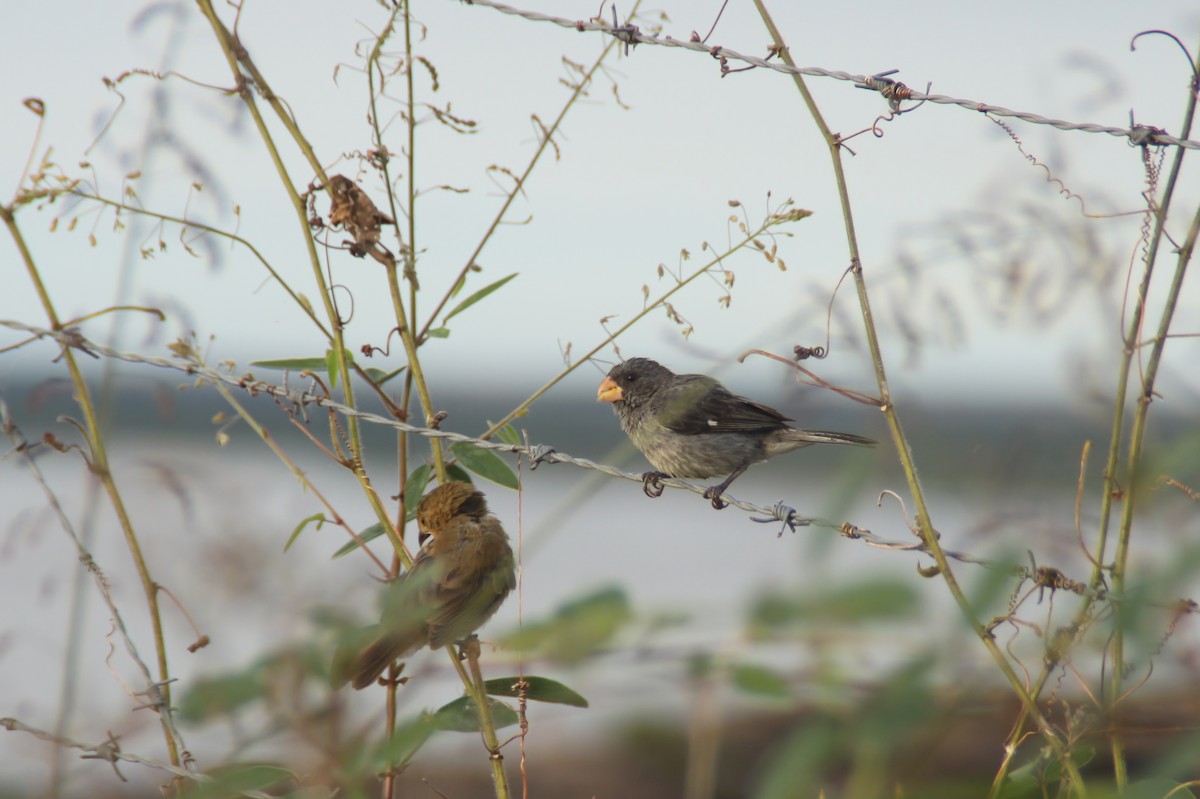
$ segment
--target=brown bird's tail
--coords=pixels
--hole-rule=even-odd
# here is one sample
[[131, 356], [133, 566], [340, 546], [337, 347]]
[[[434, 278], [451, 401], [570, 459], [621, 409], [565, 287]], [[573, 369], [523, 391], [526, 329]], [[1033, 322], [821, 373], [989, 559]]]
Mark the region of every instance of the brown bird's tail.
[[352, 667], [351, 682], [355, 690], [360, 690], [374, 683], [392, 662], [413, 652], [425, 643], [425, 638], [411, 634], [388, 632], [377, 639], [358, 655]]

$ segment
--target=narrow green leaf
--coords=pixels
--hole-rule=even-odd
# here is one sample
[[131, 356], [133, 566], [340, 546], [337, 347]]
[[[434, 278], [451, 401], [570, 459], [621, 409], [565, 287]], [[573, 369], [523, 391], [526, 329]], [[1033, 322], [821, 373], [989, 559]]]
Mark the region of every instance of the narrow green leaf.
[[216, 776], [214, 780], [199, 783], [187, 791], [188, 799], [225, 799], [232, 796], [237, 796], [247, 791], [261, 791], [285, 780], [295, 780], [294, 773], [281, 767], [259, 764], [255, 765], [236, 766]]
[[406, 483], [405, 497], [406, 517], [406, 522], [410, 521], [416, 517], [416, 509], [424, 494], [430, 478], [431, 466], [427, 464], [423, 464], [411, 472]]
[[473, 484], [474, 482], [470, 474], [458, 464], [455, 463], [447, 465], [447, 475], [450, 479]]
[[[358, 532], [359, 537], [363, 543], [367, 543], [381, 536], [386, 535], [386, 529], [382, 524], [378, 522]], [[353, 551], [358, 548], [358, 541], [351, 539], [334, 553], [331, 559], [337, 559]]]
[[787, 681], [777, 673], [763, 666], [751, 664], [737, 664], [732, 671], [732, 679], [735, 686], [746, 693], [773, 698], [788, 698], [791, 693]]
[[264, 368], [293, 371], [323, 371], [327, 366], [327, 360], [323, 358], [294, 358], [272, 360], [252, 361], [250, 365]]
[[490, 284], [472, 294], [452, 309], [443, 320], [443, 326], [453, 317], [486, 297], [500, 288], [513, 279], [518, 276], [518, 273], [513, 273]]
[[[463, 696], [438, 709], [433, 715], [432, 724], [434, 728], [441, 730], [464, 732], [476, 732], [480, 730], [480, 725], [473, 701], [470, 696]], [[489, 700], [488, 704], [494, 728], [499, 729], [518, 723], [519, 717], [509, 705], [498, 700]]]
[[616, 587], [602, 590], [563, 605], [548, 619], [527, 624], [502, 639], [506, 648], [524, 652], [537, 652], [565, 662], [576, 662], [603, 648], [632, 617], [628, 599], [622, 590]]
[[751, 611], [751, 623], [768, 628], [812, 622], [817, 623], [880, 621], [911, 617], [919, 610], [920, 600], [912, 585], [898, 581], [871, 580], [847, 585], [836, 590], [812, 597], [797, 597], [784, 594], [770, 594], [757, 600]]
[[[560, 682], [547, 678], [535, 676], [527, 676], [523, 678], [527, 684], [526, 695], [527, 699], [584, 708], [590, 706], [584, 697]], [[496, 696], [519, 697], [517, 684], [521, 678], [515, 676], [490, 679], [484, 683], [487, 693]]]
[[263, 686], [261, 682], [259, 668], [255, 666], [245, 671], [223, 676], [197, 680], [184, 694], [179, 704], [179, 717], [188, 722], [199, 722], [230, 714], [263, 697]]
[[492, 450], [483, 449], [467, 442], [458, 442], [451, 446], [452, 451], [459, 461], [466, 469], [498, 484], [515, 490], [518, 486], [516, 474], [508, 464]]
[[287, 552], [310, 522], [315, 522], [318, 531], [326, 520], [326, 518], [323, 513], [316, 513], [300, 521], [285, 544], [284, 552]]
[[[388, 378], [388, 373], [381, 369], [373, 367], [366, 367], [363, 371], [370, 380], [377, 385], [382, 385]], [[398, 371], [392, 374], [398, 374]]]
[[[506, 424], [497, 431], [496, 437], [504, 443], [515, 446], [519, 446], [523, 443], [517, 430], [510, 424]], [[489, 420], [488, 425], [490, 428], [494, 423]]]
[[[429, 464], [423, 464], [411, 472], [407, 480], [405, 496], [406, 500], [406, 523], [412, 521], [416, 515], [416, 509], [424, 493], [429, 481], [431, 468]], [[378, 522], [359, 532], [360, 539], [365, 543], [387, 534], [387, 528]], [[352, 539], [345, 544], [334, 553], [331, 559], [338, 559], [358, 548], [357, 542]]]
[[332, 348], [326, 351], [326, 370], [331, 389], [336, 388], [339, 372], [335, 353]]
[[1195, 799], [1196, 795], [1188, 788], [1196, 787], [1196, 783], [1190, 782], [1185, 784], [1163, 777], [1152, 777], [1131, 783], [1121, 794], [1122, 799]]
[[372, 771], [376, 773], [390, 767], [400, 768], [407, 764], [436, 731], [430, 714], [422, 712], [419, 716], [400, 724], [388, 740], [384, 742], [372, 759]]
[[437, 328], [433, 328], [428, 331], [428, 336], [435, 338], [448, 338], [450, 334], [450, 329], [443, 327], [439, 327]]

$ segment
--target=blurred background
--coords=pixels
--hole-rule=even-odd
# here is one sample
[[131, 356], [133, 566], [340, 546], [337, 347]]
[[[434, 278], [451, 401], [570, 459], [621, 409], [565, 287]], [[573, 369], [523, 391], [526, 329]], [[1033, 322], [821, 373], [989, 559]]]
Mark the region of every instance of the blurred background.
[[[916, 795], [984, 795], [1017, 710], [996, 669], [922, 556], [867, 546], [818, 527], [785, 532], [680, 491], [647, 500], [639, 485], [562, 465], [521, 466], [522, 491], [481, 484], [521, 551], [522, 586], [483, 631], [487, 677], [532, 672], [562, 681], [590, 700], [588, 709], [531, 703], [527, 758], [534, 794], [650, 796], [876, 796], [910, 785]], [[502, 289], [444, 324], [450, 334], [422, 347], [423, 364], [446, 429], [476, 435], [643, 308], [643, 303], [738, 240], [787, 200], [814, 214], [765, 236], [787, 268], [743, 252], [696, 282], [671, 299], [680, 322], [657, 310], [619, 339], [620, 352], [707, 374], [809, 426], [878, 438], [876, 451], [807, 450], [751, 469], [732, 493], [910, 542], [913, 508], [879, 494], [908, 495], [883, 418], [875, 409], [799, 383], [792, 369], [742, 352], [828, 345], [829, 358], [805, 364], [834, 384], [875, 393], [854, 286], [836, 288], [847, 263], [844, 228], [826, 151], [789, 77], [759, 69], [721, 77], [718, 62], [701, 55], [645, 45], [607, 61], [482, 253], [465, 292], [517, 273]], [[868, 286], [893, 392], [945, 547], [1004, 562], [1055, 566], [1079, 581], [1091, 571], [1074, 522], [1082, 448], [1093, 441], [1079, 526], [1093, 540], [1131, 274], [1139, 280], [1146, 170], [1141, 150], [1113, 137], [1008, 122], [1022, 146], [979, 113], [932, 104], [888, 122], [884, 100], [847, 82], [809, 79], [829, 126], [850, 138], [845, 163]], [[376, 612], [378, 576], [363, 556], [330, 559], [346, 538], [334, 525], [308, 529], [284, 552], [293, 530], [321, 507], [245, 426], [223, 427], [221, 397], [181, 373], [109, 360], [85, 364], [104, 411], [113, 465], [154, 574], [212, 643], [188, 654], [196, 633], [171, 601], [164, 611], [184, 733], [201, 769], [247, 761], [284, 763], [318, 783], [356, 744], [382, 735], [382, 692], [330, 694], [305, 670], [328, 652], [336, 622], [368, 623]], [[1, 103], [0, 186], [12, 187], [45, 159], [102, 195], [239, 234], [296, 289], [316, 299], [305, 243], [262, 143], [239, 100], [210, 27], [192, 4], [121, 2], [62, 9], [13, 5], [0, 32]], [[1200, 11], [1183, 1], [1151, 4], [939, 4], [777, 5], [776, 20], [798, 64], [866, 74], [894, 69], [910, 87], [1075, 121], [1160, 126], [1177, 135], [1192, 72], [1175, 42], [1137, 32], [1165, 28], [1194, 47]], [[417, 159], [420, 303], [427, 314], [470, 257], [578, 76], [608, 40], [443, 0], [416, 5]], [[161, 308], [167, 320], [129, 312], [86, 322], [84, 334], [122, 350], [165, 357], [170, 341], [194, 334], [208, 362], [281, 380], [250, 361], [324, 357], [327, 343], [247, 248], [171, 224], [67, 199], [17, 215], [63, 319], [122, 304]], [[1200, 594], [1197, 502], [1178, 485], [1200, 488], [1198, 290], [1191, 280], [1176, 311], [1176, 323], [1150, 418], [1132, 578], [1148, 601], [1130, 623], [1135, 681], [1154, 671], [1116, 720], [1096, 721], [1088, 691], [1102, 671], [1102, 635], [1084, 645], [1044, 695], [1064, 718], [1128, 729], [1131, 762], [1146, 779], [1200, 779], [1192, 761], [1200, 712], [1195, 621], [1173, 618], [1170, 601]], [[8, 449], [0, 482], [1, 715], [89, 742], [118, 734], [125, 750], [163, 757], [157, 718], [134, 708], [121, 682], [137, 685], [89, 583], [76, 600], [77, 556], [21, 457]], [[330, 172], [347, 174], [382, 205], [384, 187], [357, 159], [371, 147], [364, 60], [389, 14], [377, 3], [261, 2], [243, 5], [237, 31]], [[533, 441], [634, 472], [646, 468], [594, 391], [616, 352], [569, 374], [514, 424]], [[163, 775], [123, 763], [121, 773], [17, 732], [0, 737], [0, 794], [152, 796]], [[153, 653], [141, 590], [109, 507], [95, 504], [79, 457], [51, 452], [38, 462], [105, 573], [145, 659]], [[27, 438], [78, 439], [65, 416], [80, 417], [55, 346], [42, 342], [0, 352], [0, 392]], [[385, 347], [394, 322], [380, 267], [333, 250], [326, 265], [349, 319], [347, 345]], [[356, 530], [375, 521], [356, 482], [302, 437], [270, 398], [242, 399]], [[483, 795], [490, 781], [477, 735], [439, 733], [404, 776], [410, 794]], [[1011, 655], [1037, 671], [1049, 632], [1069, 618], [1077, 599], [1064, 592], [1026, 601], [1023, 622], [996, 630]], [[410, 663], [401, 714], [439, 707], [462, 693], [443, 652], [423, 653]], [[46, 323], [11, 238], [4, 239], [0, 319]], [[730, 2], [708, 42], [763, 56], [769, 40], [751, 3]], [[641, 28], [683, 39], [712, 27], [719, 3], [642, 10]], [[985, 620], [1031, 589], [974, 566], [960, 575]], [[381, 495], [397, 493], [396, 439], [368, 426], [366, 464]], [[1194, 165], [1184, 165], [1168, 230], [1179, 241], [1200, 198]], [[407, 147], [403, 96], [385, 94], [378, 112], [394, 154]], [[251, 687], [244, 702], [197, 689], [233, 674]], [[530, 2], [520, 7], [583, 20], [596, 4]], [[583, 645], [556, 648], [553, 620], [590, 631]], [[396, 339], [365, 365], [391, 370], [405, 362]], [[293, 147], [283, 156], [299, 190], [314, 178]], [[45, 101], [44, 125], [20, 104], [31, 96]], [[517, 631], [550, 630], [525, 650]], [[315, 412], [308, 429], [327, 440], [327, 422]], [[439, 125], [431, 108], [472, 124]], [[0, 349], [26, 337], [0, 328]], [[1146, 299], [1157, 309], [1166, 281]]]

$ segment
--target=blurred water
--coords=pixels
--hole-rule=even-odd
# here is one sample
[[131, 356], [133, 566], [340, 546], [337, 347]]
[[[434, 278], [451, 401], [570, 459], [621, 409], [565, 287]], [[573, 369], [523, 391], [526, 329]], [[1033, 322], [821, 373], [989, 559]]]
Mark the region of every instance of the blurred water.
[[[910, 553], [875, 549], [817, 527], [779, 534], [779, 524], [756, 524], [735, 508], [715, 512], [697, 495], [673, 491], [654, 501], [643, 496], [640, 486], [557, 464], [522, 471], [523, 493], [482, 485], [522, 555], [522, 586], [481, 633], [488, 640], [591, 590], [615, 584], [627, 592], [638, 619], [612, 652], [577, 670], [543, 662], [528, 668], [571, 684], [593, 702], [590, 710], [540, 706], [540, 735], [574, 734], [652, 707], [665, 714], [684, 714], [690, 697], [683, 682], [692, 653], [751, 659], [799, 676], [828, 652], [856, 680], [870, 681], [916, 651], [940, 651], [944, 680], [988, 672], [982, 646], [963, 648], [964, 626], [941, 580], [918, 577], [914, 568], [930, 561]], [[199, 678], [243, 667], [279, 646], [313, 636], [312, 611], [333, 608], [368, 622], [375, 612], [378, 573], [363, 555], [329, 559], [346, 538], [336, 526], [306, 530], [286, 554], [282, 549], [296, 524], [322, 507], [243, 429], [229, 448], [217, 448], [210, 433], [116, 438], [112, 462], [154, 578], [177, 598], [212, 644], [190, 655], [185, 648], [196, 636], [167, 596], [162, 603], [173, 673], [184, 690]], [[69, 588], [78, 561], [31, 476], [10, 457], [0, 484], [0, 504], [7, 519], [0, 545], [0, 599], [7, 610], [0, 633], [0, 712], [41, 728], [53, 728], [64, 658]], [[926, 486], [943, 545], [981, 555], [1033, 556], [1083, 580], [1089, 571], [1074, 534], [1071, 477], [1055, 483], [1025, 479], [1017, 472], [1006, 485], [955, 472], [953, 459], [936, 458], [923, 474], [948, 476]], [[874, 451], [813, 448], [754, 468], [734, 485], [736, 496], [767, 506], [782, 498], [801, 512], [853, 523], [899, 541], [913, 541], [897, 502], [874, 503], [881, 489], [903, 492], [887, 444]], [[921, 599], [916, 616], [873, 626], [822, 629], [807, 642], [753, 649], [745, 629], [751, 601], [770, 589], [813, 597], [872, 580], [907, 583]], [[110, 620], [90, 587], [82, 650], [81, 708], [72, 735], [95, 742], [110, 730], [124, 738], [127, 751], [162, 750], [153, 716], [134, 711], [117, 678], [141, 685], [120, 645], [110, 659]], [[1135, 572], [1164, 580], [1200, 551], [1200, 525], [1193, 505], [1174, 492], [1156, 496], [1136, 535]], [[143, 658], [154, 657], [142, 592], [109, 506], [100, 502], [91, 552], [106, 574]], [[350, 474], [313, 456], [311, 447], [295, 436], [277, 438], [345, 518], [358, 529], [374, 523]], [[462, 692], [440, 651], [415, 657], [409, 672], [421, 676], [402, 694], [407, 710], [438, 706]], [[39, 785], [47, 770], [48, 746], [23, 735], [5, 735], [3, 780]], [[87, 477], [78, 457], [67, 453], [38, 460], [69, 514], [78, 523]], [[202, 763], [226, 757], [228, 741], [219, 726], [190, 733], [189, 746]], [[1197, 655], [1196, 630], [1179, 631], [1162, 659], [1164, 670]], [[510, 653], [485, 653], [488, 675], [516, 673], [518, 665]], [[961, 473], [1005, 460], [968, 449]], [[1181, 595], [1200, 596], [1194, 567], [1172, 586]], [[394, 493], [392, 473], [382, 467], [373, 473], [381, 495]], [[958, 569], [969, 591], [985, 578], [979, 567]], [[365, 717], [377, 711], [377, 697], [351, 696]], [[684, 615], [687, 622], [656, 630], [655, 617]], [[992, 600], [1002, 613], [1007, 588]], [[447, 750], [466, 745], [453, 740], [437, 744]], [[71, 768], [93, 775], [94, 763]], [[635, 456], [626, 468], [643, 468]]]

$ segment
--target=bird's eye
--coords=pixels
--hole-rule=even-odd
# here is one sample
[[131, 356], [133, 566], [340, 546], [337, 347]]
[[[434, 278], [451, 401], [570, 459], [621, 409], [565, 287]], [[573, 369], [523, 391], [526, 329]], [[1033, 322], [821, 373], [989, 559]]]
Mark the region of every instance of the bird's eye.
[[626, 382], [633, 382], [637, 380], [637, 374], [631, 373], [626, 376]]

